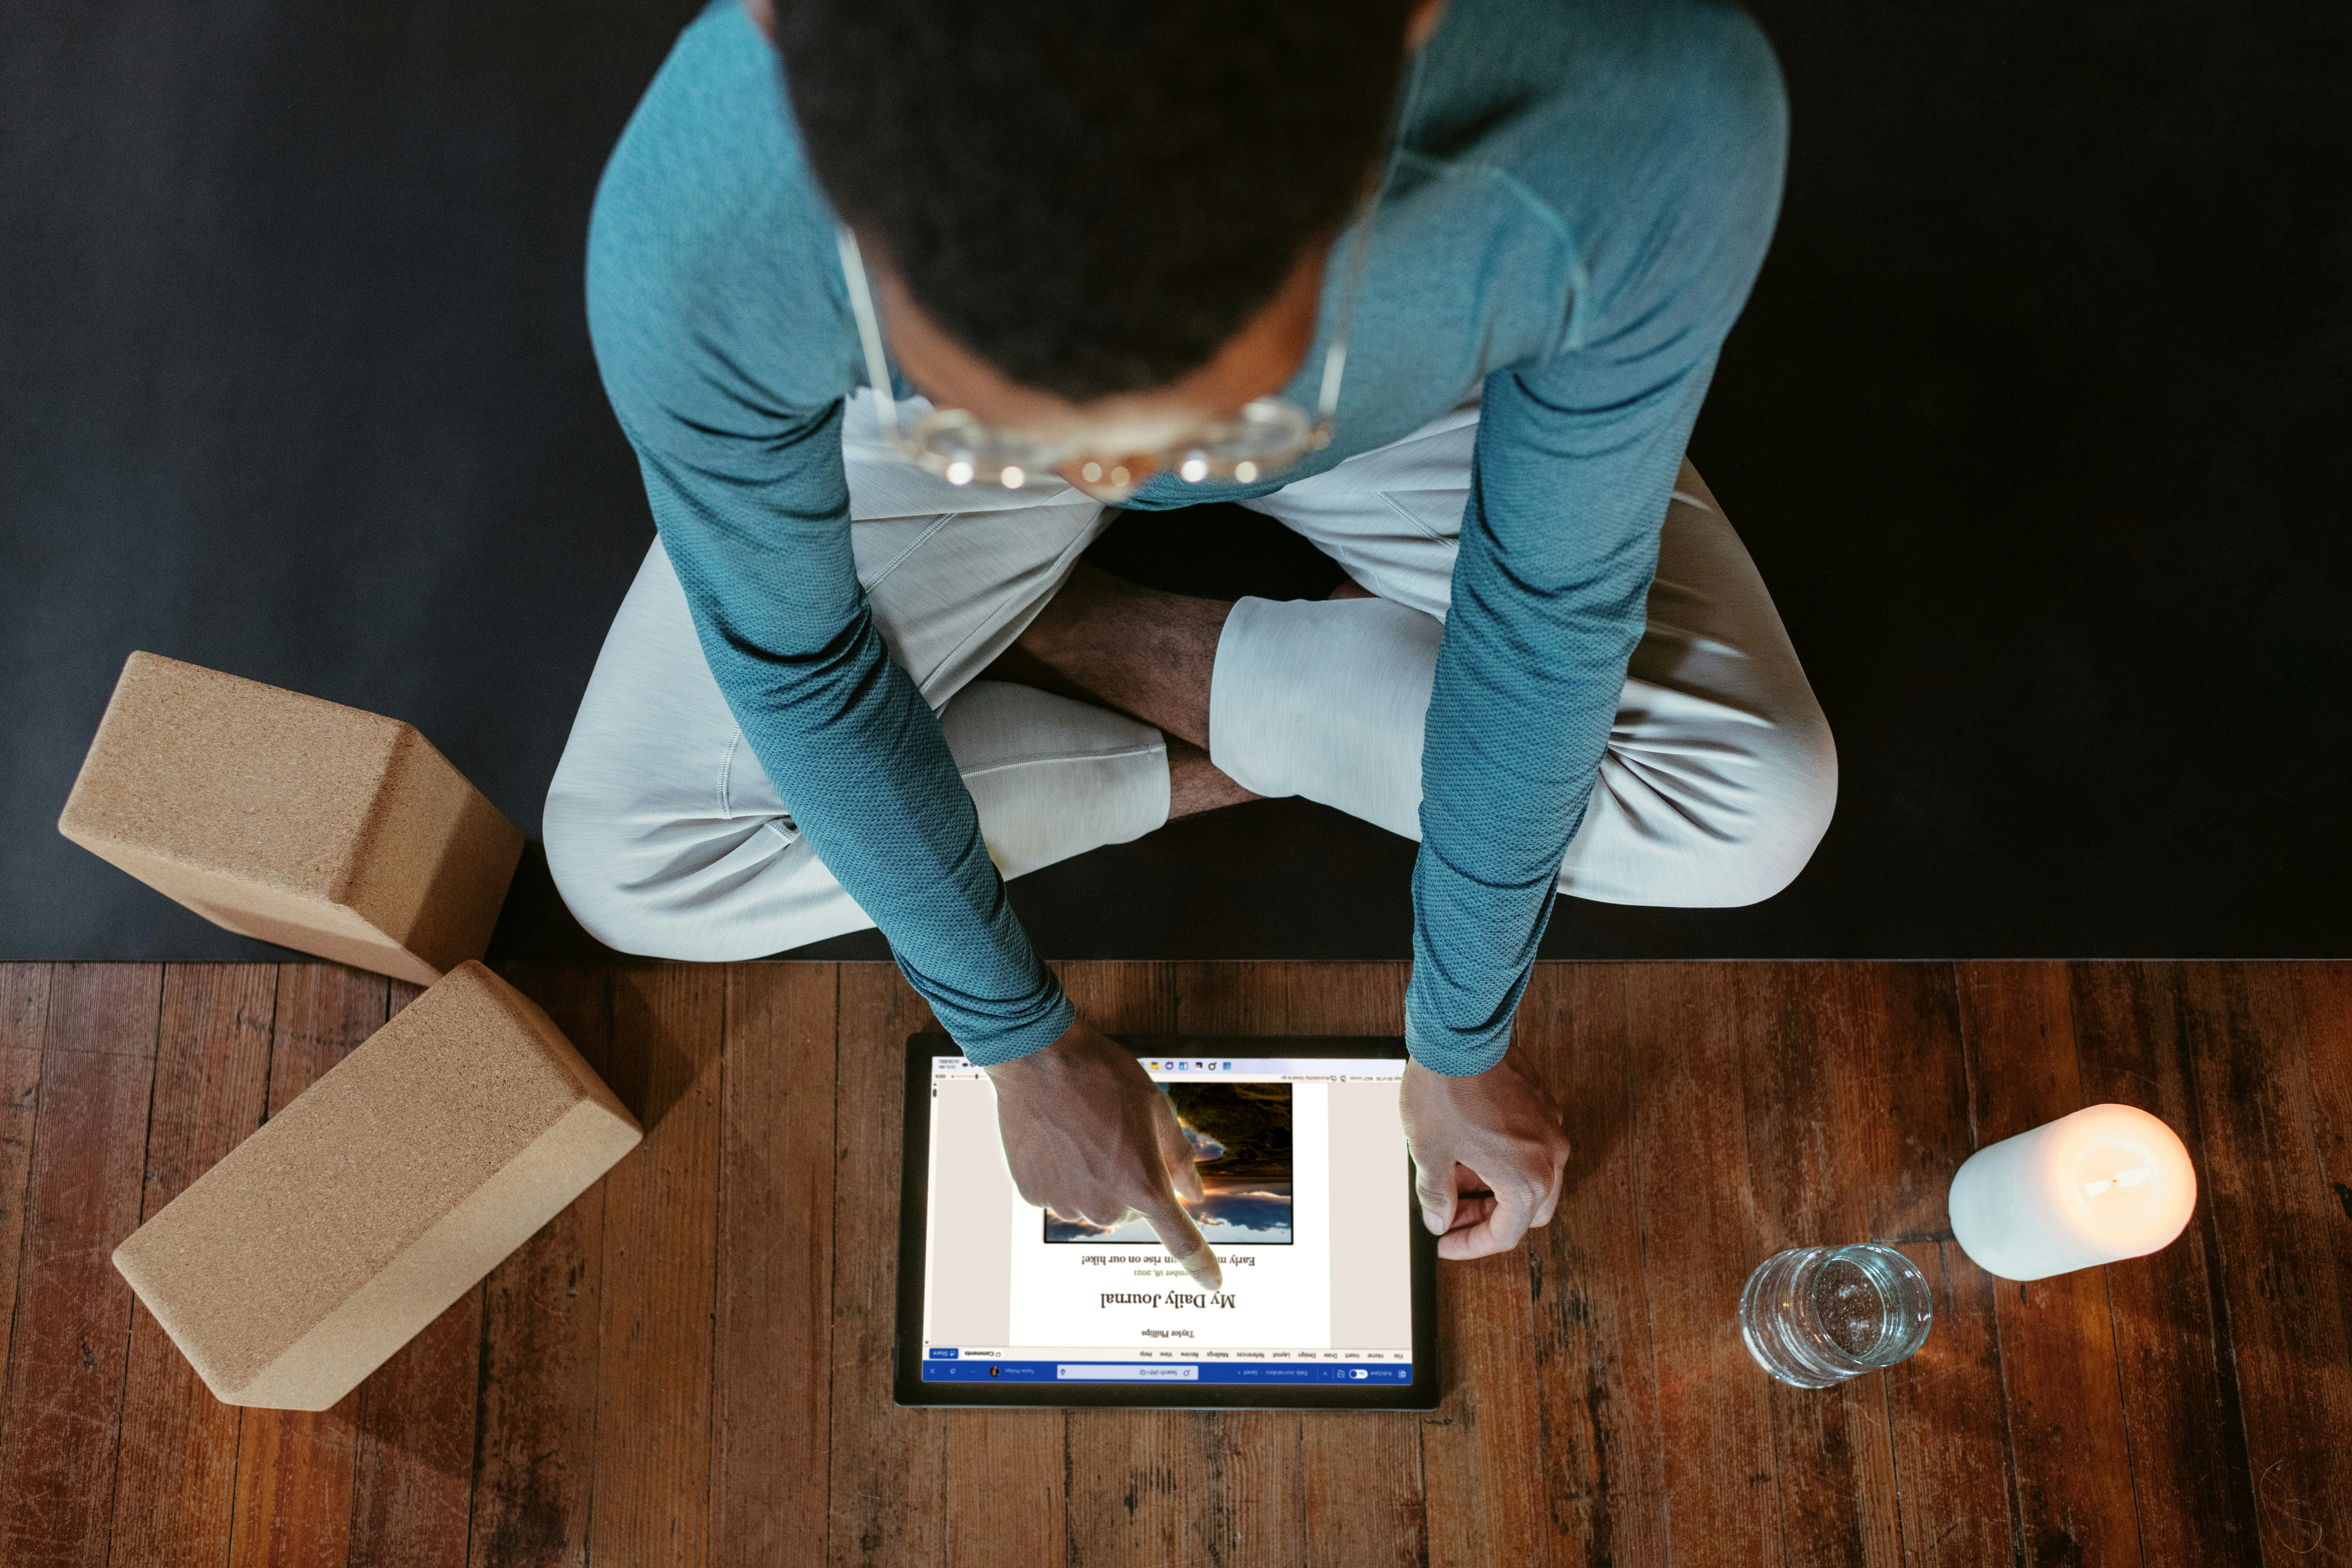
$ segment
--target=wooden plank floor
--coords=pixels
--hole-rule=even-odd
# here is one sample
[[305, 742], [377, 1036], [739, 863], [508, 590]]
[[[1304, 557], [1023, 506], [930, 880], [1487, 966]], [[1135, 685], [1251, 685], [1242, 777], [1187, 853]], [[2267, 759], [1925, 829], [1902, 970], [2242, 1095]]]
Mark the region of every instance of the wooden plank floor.
[[[2352, 964], [1732, 964], [1540, 965], [1518, 1026], [1566, 1106], [1578, 1152], [1557, 1221], [1522, 1251], [1442, 1274], [1446, 1401], [1433, 1415], [898, 1411], [888, 1400], [901, 1041], [929, 1018], [888, 965], [764, 964], [515, 972], [649, 1125], [647, 1143], [331, 1412], [242, 1412], [213, 1402], [109, 1265], [112, 1247], [410, 999], [411, 988], [330, 965], [0, 965], [0, 1564], [2342, 1564], [2352, 1555]], [[2100, 1100], [2146, 1106], [2188, 1139], [2204, 1194], [2189, 1232], [2157, 1257], [2025, 1286], [1989, 1279], [1948, 1240], [1943, 1193], [1970, 1149]], [[1748, 1270], [1780, 1247], [1866, 1237], [1898, 1244], [1935, 1283], [1937, 1321], [1924, 1352], [1895, 1371], [1818, 1394], [1770, 1385], [1745, 1357], [1732, 1312]], [[1113, 1030], [1243, 1034], [1396, 1032], [1405, 971], [1393, 963], [1087, 963], [1063, 972], [1088, 1015]]]

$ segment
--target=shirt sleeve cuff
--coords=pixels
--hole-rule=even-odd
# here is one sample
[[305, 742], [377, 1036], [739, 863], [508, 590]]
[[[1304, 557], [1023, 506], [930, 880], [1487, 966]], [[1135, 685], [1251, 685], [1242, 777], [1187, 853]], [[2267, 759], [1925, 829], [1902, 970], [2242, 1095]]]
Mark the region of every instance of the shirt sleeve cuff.
[[1509, 1040], [1508, 1025], [1492, 1037], [1462, 1037], [1434, 1039], [1408, 1022], [1406, 1048], [1413, 1060], [1427, 1069], [1443, 1077], [1468, 1077], [1484, 1073], [1499, 1064], [1507, 1051]]
[[1068, 1030], [1076, 1018], [1076, 1006], [1056, 984], [1050, 1003], [1033, 1016], [1015, 1024], [992, 1027], [971, 1020], [950, 1028], [967, 1060], [984, 1067], [1002, 1065], [1051, 1046]]

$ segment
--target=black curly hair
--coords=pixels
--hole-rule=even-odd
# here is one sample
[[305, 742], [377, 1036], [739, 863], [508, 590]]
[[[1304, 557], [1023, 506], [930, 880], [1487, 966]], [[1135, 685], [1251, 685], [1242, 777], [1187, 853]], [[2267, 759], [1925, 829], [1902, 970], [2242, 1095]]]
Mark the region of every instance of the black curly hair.
[[950, 336], [1017, 383], [1076, 400], [1164, 385], [1203, 363], [1271, 299], [1306, 246], [1337, 234], [1364, 193], [1398, 85], [1410, 0], [777, 0], [775, 30], [791, 101], [814, 171], [837, 212], [887, 259], [914, 299]]

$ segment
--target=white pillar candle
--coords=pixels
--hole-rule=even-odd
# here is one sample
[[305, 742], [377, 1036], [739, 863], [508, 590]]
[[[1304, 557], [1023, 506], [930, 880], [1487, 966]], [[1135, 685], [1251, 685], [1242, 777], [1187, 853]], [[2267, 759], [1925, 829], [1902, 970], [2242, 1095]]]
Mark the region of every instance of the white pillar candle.
[[2196, 1177], [2185, 1146], [2163, 1121], [2143, 1110], [2116, 1103], [2088, 1108], [1976, 1152], [1956, 1173], [1948, 1200], [1954, 1236], [1967, 1255], [1988, 1272], [2011, 1280], [2032, 1280], [2159, 1250], [2181, 1234], [2195, 1206]]

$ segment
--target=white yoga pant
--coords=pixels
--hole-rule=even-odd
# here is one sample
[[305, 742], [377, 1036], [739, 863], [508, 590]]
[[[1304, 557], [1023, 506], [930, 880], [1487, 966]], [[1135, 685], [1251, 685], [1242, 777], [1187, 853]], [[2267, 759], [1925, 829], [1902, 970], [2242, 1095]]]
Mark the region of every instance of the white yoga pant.
[[[1594, 794], [1562, 866], [1560, 890], [1603, 902], [1690, 907], [1745, 905], [1779, 892], [1808, 861], [1834, 810], [1837, 765], [1831, 734], [1759, 574], [1694, 469], [1685, 463], [1663, 524], [1659, 569]], [[1151, 831], [1166, 820], [1171, 794], [1160, 732], [1126, 716], [1018, 685], [974, 679], [1034, 618], [1115, 512], [1061, 485], [1009, 492], [959, 489], [907, 465], [877, 439], [870, 405], [852, 399], [844, 429], [856, 566], [887, 647], [938, 712], [993, 858], [1008, 878]], [[598, 939], [624, 952], [713, 962], [758, 957], [872, 924], [802, 838], [709, 673], [678, 581], [656, 540], [609, 632], [551, 789], [543, 825], [551, 873], [572, 912]], [[1248, 505], [1301, 532], [1377, 597], [1331, 601], [1241, 600], [1222, 634], [1212, 680], [1211, 757], [1255, 794], [1303, 795], [1416, 838], [1423, 732], [1470, 468], [1476, 405]]]

